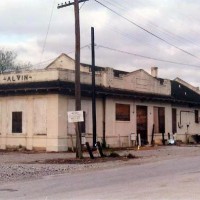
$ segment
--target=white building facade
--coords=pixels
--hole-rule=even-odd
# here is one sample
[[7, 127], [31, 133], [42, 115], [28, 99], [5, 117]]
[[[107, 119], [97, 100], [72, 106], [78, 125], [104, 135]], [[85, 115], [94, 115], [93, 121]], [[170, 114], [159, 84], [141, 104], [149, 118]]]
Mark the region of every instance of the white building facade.
[[[157, 78], [157, 68], [152, 68], [151, 75], [143, 70], [138, 70], [130, 73], [106, 68], [96, 67], [96, 105], [97, 127], [97, 140], [104, 143], [110, 147], [123, 147], [132, 145], [131, 140], [131, 133], [135, 134], [140, 133], [143, 144], [147, 144], [152, 142], [152, 133], [154, 133], [154, 138], [155, 143], [162, 143], [162, 133], [167, 134], [176, 133], [176, 139], [186, 142], [188, 135], [198, 134], [200, 129], [199, 117], [200, 97], [198, 89], [179, 79], [172, 80]], [[64, 54], [62, 54], [44, 70], [39, 70], [27, 71], [19, 73], [0, 74], [0, 149], [16, 148], [21, 146], [29, 150], [38, 149], [49, 151], [66, 151], [70, 148], [75, 147], [76, 141], [74, 124], [68, 123], [67, 116], [67, 112], [75, 110], [74, 87], [75, 74], [74, 69], [74, 60]], [[87, 141], [91, 144], [92, 140], [92, 106], [91, 67], [83, 64], [81, 66], [81, 86], [82, 100], [81, 104], [85, 120], [82, 124], [82, 133], [84, 133]]]

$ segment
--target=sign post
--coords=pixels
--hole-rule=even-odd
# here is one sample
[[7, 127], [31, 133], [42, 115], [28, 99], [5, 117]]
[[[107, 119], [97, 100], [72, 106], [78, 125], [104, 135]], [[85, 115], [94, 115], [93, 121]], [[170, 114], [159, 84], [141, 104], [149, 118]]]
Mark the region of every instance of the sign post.
[[[77, 130], [78, 128], [78, 124], [79, 122], [83, 122], [84, 120], [84, 118], [83, 111], [69, 111], [68, 113], [67, 111], [68, 117], [68, 122], [70, 123], [74, 123], [76, 128], [76, 132], [79, 130]], [[84, 141], [85, 144], [85, 139], [81, 134], [80, 140], [81, 138], [81, 143], [82, 145]]]

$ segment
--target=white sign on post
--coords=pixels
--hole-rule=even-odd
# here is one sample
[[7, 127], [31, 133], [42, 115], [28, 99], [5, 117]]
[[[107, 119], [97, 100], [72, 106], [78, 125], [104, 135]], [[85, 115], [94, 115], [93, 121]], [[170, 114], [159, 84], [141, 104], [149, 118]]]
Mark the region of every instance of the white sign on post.
[[83, 115], [83, 111], [69, 111], [68, 114], [68, 121], [69, 123], [82, 122], [84, 121]]

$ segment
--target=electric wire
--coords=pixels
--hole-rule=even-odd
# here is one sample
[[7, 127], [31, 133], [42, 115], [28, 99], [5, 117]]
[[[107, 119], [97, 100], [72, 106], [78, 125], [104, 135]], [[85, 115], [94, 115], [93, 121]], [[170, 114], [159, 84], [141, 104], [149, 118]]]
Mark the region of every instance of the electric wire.
[[179, 50], [197, 59], [200, 59], [200, 58], [193, 54], [173, 44], [164, 39], [148, 30], [137, 24], [131, 20], [124, 16], [120, 14], [111, 8], [106, 5], [102, 3], [97, 0], [93, 0], [95, 1], [112, 12], [124, 19], [137, 27], [151, 35], [158, 39]]
[[86, 2], [87, 1], [83, 2], [83, 3], [79, 9], [79, 11], [80, 11]]
[[[39, 66], [45, 63], [55, 60], [57, 57], [55, 57], [50, 59], [34, 64], [35, 65], [31, 65], [34, 67]], [[81, 50], [87, 47], [90, 48], [90, 44], [86, 44], [88, 45], [85, 45], [79, 48], [81, 49]], [[75, 50], [71, 50], [73, 51], [70, 51], [66, 53], [67, 55], [75, 52]]]
[[[200, 48], [200, 45], [197, 45], [195, 42], [188, 38], [186, 38], [182, 36], [176, 34], [156, 24], [151, 21], [146, 19], [146, 17], [144, 17], [140, 12], [139, 16], [143, 18], [145, 20], [146, 20], [149, 25], [157, 29], [159, 32], [163, 33], [171, 38], [181, 42], [186, 42], [190, 43], [199, 48]], [[116, 7], [121, 7], [121, 9], [125, 11], [132, 6], [131, 5], [130, 3], [128, 7], [123, 6], [125, 5], [123, 3], [123, 5], [118, 2], [119, 3], [113, 3], [112, 1], [112, 5]], [[110, 3], [109, 1], [103, 0], [106, 2]], [[145, 4], [142, 5], [145, 6]], [[171, 15], [170, 18], [172, 18]], [[135, 4], [135, 1], [134, 2]]]
[[97, 45], [97, 47], [113, 51], [125, 54], [132, 55], [138, 57], [144, 58], [147, 59], [154, 60], [162, 62], [174, 64], [187, 66], [196, 67], [200, 68], [200, 66], [196, 65], [189, 64], [178, 62], [167, 60], [157, 58], [153, 57], [146, 56], [142, 55], [129, 52], [121, 50], [116, 49], [102, 45]]
[[42, 61], [42, 58], [45, 50], [47, 38], [49, 33], [51, 23], [53, 15], [54, 8], [56, 0], [53, 0], [53, 2], [51, 12], [49, 21], [48, 25], [47, 30], [44, 41], [41, 55], [40, 62]]
[[[185, 41], [190, 43], [199, 48], [200, 48], [200, 45], [198, 45], [198, 42], [194, 42], [191, 38], [187, 38], [176, 34], [170, 31], [165, 28], [161, 27], [158, 25], [144, 18], [147, 18], [142, 16], [144, 15], [140, 13], [139, 15], [143, 17], [150, 25], [155, 27], [160, 31], [161, 31], [169, 36], [174, 38], [179, 41]], [[170, 15], [167, 16], [168, 19], [172, 19], [173, 21], [177, 21], [177, 17], [174, 17], [173, 15], [174, 13], [179, 16], [180, 16], [181, 20], [181, 21], [177, 22], [180, 24], [181, 22], [185, 22], [185, 20], [192, 22], [195, 21], [198, 23], [200, 22], [198, 20], [191, 17], [190, 15], [191, 13], [189, 15], [184, 12], [185, 13], [179, 11], [182, 11], [182, 9], [179, 9], [175, 11], [177, 12], [171, 12]], [[197, 35], [199, 35], [200, 34], [193, 29], [189, 31], [191, 32], [189, 33], [193, 32]], [[130, 1], [129, 1], [125, 3], [127, 4], [128, 2], [128, 7], [126, 7], [126, 9], [131, 7], [132, 5], [131, 6]], [[146, 0], [145, 3], [143, 3], [140, 1], [139, 5], [140, 4], [142, 3], [142, 6], [145, 7], [146, 5]], [[149, 4], [153, 7], [155, 7], [155, 5], [153, 5]], [[183, 27], [186, 24], [182, 24]], [[123, 6], [125, 9], [124, 5], [123, 3]], [[192, 34], [188, 35], [191, 36]], [[133, 1], [131, 2], [132, 4], [133, 2]], [[135, 0], [134, 3], [136, 2]], [[199, 38], [194, 38], [197, 39]]]

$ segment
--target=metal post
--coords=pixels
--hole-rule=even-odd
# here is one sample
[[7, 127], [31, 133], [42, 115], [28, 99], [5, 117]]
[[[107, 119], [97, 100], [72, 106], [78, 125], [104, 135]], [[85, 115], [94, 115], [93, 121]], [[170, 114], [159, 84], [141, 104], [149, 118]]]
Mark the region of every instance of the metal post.
[[94, 29], [95, 28], [91, 27], [91, 43], [92, 49], [91, 47], [92, 61], [92, 113], [93, 129], [93, 147], [95, 147], [96, 143], [96, 98], [95, 81], [95, 51], [94, 34]]

